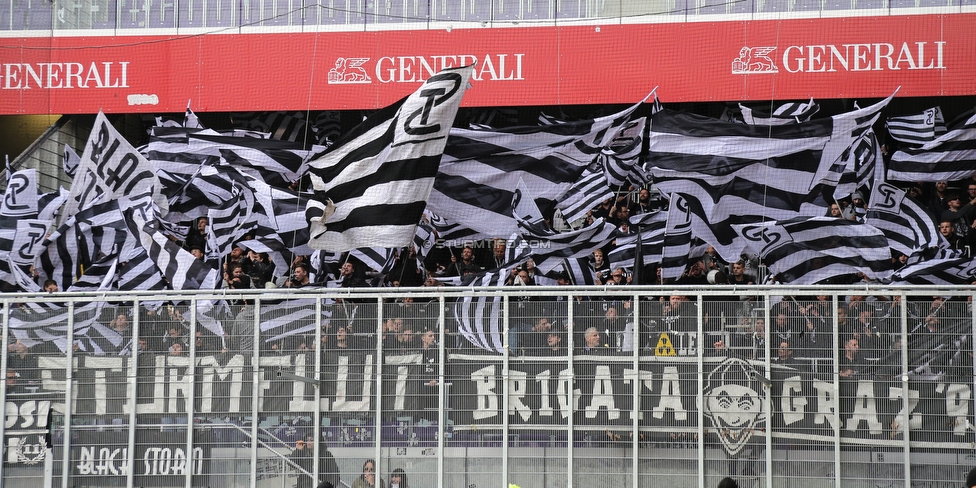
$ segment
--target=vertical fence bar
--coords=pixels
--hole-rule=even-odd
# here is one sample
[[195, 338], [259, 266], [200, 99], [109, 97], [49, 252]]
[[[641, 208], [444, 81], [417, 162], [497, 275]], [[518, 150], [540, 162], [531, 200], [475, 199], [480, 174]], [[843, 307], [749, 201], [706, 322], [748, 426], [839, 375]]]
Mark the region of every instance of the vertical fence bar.
[[134, 486], [135, 457], [136, 437], [137, 433], [136, 426], [137, 417], [138, 393], [137, 385], [138, 381], [138, 363], [140, 354], [139, 345], [140, 329], [139, 299], [134, 299], [132, 306], [133, 313], [131, 353], [129, 359], [128, 377], [129, 403], [128, 449], [126, 479], [126, 486]]
[[377, 297], [376, 301], [377, 305], [376, 316], [376, 351], [375, 368], [376, 406], [374, 412], [375, 417], [373, 422], [374, 442], [374, 483], [379, 484], [381, 477], [381, 473], [387, 470], [381, 471], [381, 463], [382, 445], [381, 441], [382, 427], [382, 416], [383, 356], [383, 301], [382, 297]]
[[69, 430], [71, 423], [73, 388], [72, 384], [74, 380], [73, 373], [74, 326], [74, 300], [68, 301], [68, 317], [66, 351], [67, 359], [66, 363], [65, 398], [63, 427], [64, 433], [63, 438], [62, 475], [61, 486], [64, 488], [69, 488], [70, 468], [70, 438]]
[[[765, 436], [765, 471], [766, 487], [773, 487], [773, 468], [772, 435], [773, 420], [772, 397], [773, 392], [772, 388], [765, 385], [771, 385], [772, 374], [771, 371], [771, 359], [772, 349], [771, 345], [772, 333], [772, 324], [769, 317], [771, 313], [771, 305], [767, 307], [766, 313], [767, 315], [765, 329], [766, 339], [764, 343], [765, 350], [764, 355], [764, 361], [765, 371], [763, 374], [765, 378], [765, 383], [759, 387], [765, 389], [763, 410], [767, 413]], [[771, 304], [771, 300], [766, 303]], [[779, 343], [776, 344], [778, 350]]]
[[252, 336], [252, 379], [251, 414], [252, 418], [251, 433], [251, 450], [250, 477], [249, 486], [255, 486], [257, 479], [257, 465], [258, 433], [260, 398], [260, 378], [262, 373], [259, 366], [260, 326], [261, 298], [255, 297], [253, 305], [254, 309], [254, 314]]
[[697, 429], [699, 434], [697, 451], [698, 479], [698, 486], [705, 487], [705, 466], [704, 433], [703, 425], [704, 421], [703, 408], [705, 404], [703, 399], [704, 383], [703, 341], [704, 335], [704, 310], [703, 296], [699, 291], [696, 302], [697, 306], [696, 314], [698, 346], [697, 348], [696, 359], [697, 368], [696, 377], [698, 385], [698, 390], [696, 394], [699, 399], [697, 405]]
[[[903, 397], [903, 401], [905, 416], [902, 423], [903, 448], [904, 484], [905, 488], [911, 488], [911, 463], [910, 440], [910, 412], [908, 406], [910, 402], [908, 354], [907, 347], [908, 342], [907, 337], [907, 297], [902, 293], [899, 322], [900, 322], [900, 338], [902, 346], [900, 349], [902, 372], [901, 378]], [[972, 309], [972, 314], [976, 314], [976, 309]], [[976, 315], [971, 315], [972, 320]]]
[[640, 425], [639, 421], [641, 414], [640, 394], [641, 392], [642, 378], [639, 359], [640, 355], [640, 294], [634, 293], [632, 303], [634, 322], [632, 333], [632, 342], [633, 346], [632, 363], [634, 371], [632, 398], [632, 408], [631, 412], [632, 418], [632, 440], [631, 444], [632, 452], [632, 488], [640, 488], [639, 479], [639, 469]]
[[[2, 344], [2, 354], [0, 354], [0, 371], [4, 380], [4, 387], [0, 389], [0, 405], [6, 406], [6, 395], [7, 391], [6, 384], [6, 378], [8, 365], [9, 347], [9, 316], [11, 304], [9, 300], [4, 300], [2, 314], [2, 331], [3, 335], [0, 339], [0, 344]], [[4, 411], [3, 421], [0, 421], [0, 442], [5, 442], [6, 428], [6, 414]], [[3, 465], [5, 460], [0, 459], [0, 485], [4, 480]], [[53, 446], [46, 446], [50, 450], [45, 453], [45, 456], [53, 455]], [[4, 453], [6, 447], [0, 449], [0, 454]], [[52, 429], [49, 424], [47, 429]]]
[[439, 332], [437, 389], [438, 401], [437, 453], [437, 488], [444, 488], [444, 463], [445, 447], [446, 399], [445, 395], [446, 389], [445, 380], [446, 338], [445, 309], [445, 298], [442, 293], [437, 299], [439, 308], [438, 316]]
[[[567, 421], [567, 488], [573, 488], [574, 484], [574, 453], [575, 425], [574, 421], [575, 415], [573, 408], [575, 401], [573, 387], [568, 390], [570, 410], [571, 411]], [[567, 320], [567, 351], [569, 376], [568, 380], [570, 385], [575, 385], [575, 377], [574, 356], [575, 346], [574, 342], [575, 328], [574, 315], [575, 297], [571, 292], [567, 298], [568, 307]]]
[[184, 472], [185, 476], [185, 488], [192, 488], [193, 466], [193, 433], [195, 409], [194, 407], [196, 383], [195, 378], [196, 348], [197, 316], [197, 307], [198, 301], [195, 297], [190, 300], [191, 311], [190, 309], [189, 346], [189, 364], [186, 375], [190, 380], [188, 398], [185, 403], [187, 411], [186, 447], [185, 468]]
[[502, 466], [503, 482], [502, 486], [509, 486], [509, 465], [508, 461], [510, 452], [509, 447], [509, 423], [508, 421], [510, 381], [509, 369], [510, 364], [509, 345], [510, 324], [509, 295], [505, 294], [502, 298], [502, 307], [504, 329], [503, 340], [504, 349], [502, 379], [503, 377], [502, 422]]
[[315, 303], [315, 322], [316, 326], [314, 354], [315, 369], [313, 375], [315, 381], [313, 391], [314, 396], [313, 425], [312, 433], [314, 437], [313, 452], [313, 486], [317, 486], [321, 480], [320, 466], [321, 462], [321, 446], [325, 441], [322, 435], [321, 422], [321, 379], [322, 357], [322, 297], [317, 295]]
[[832, 348], [833, 366], [832, 371], [833, 393], [832, 404], [833, 410], [834, 456], [835, 488], [841, 488], [841, 472], [840, 413], [839, 360], [840, 356], [839, 351], [840, 339], [839, 330], [839, 315], [838, 311], [839, 303], [839, 298], [837, 292], [832, 295], [834, 321], [835, 325], [832, 332]]

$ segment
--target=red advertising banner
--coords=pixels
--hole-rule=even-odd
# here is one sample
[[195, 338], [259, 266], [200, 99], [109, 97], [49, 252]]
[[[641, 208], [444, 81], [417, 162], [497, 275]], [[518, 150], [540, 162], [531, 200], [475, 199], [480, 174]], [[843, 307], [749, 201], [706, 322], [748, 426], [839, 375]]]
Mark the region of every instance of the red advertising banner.
[[975, 14], [940, 15], [856, 17], [743, 21], [404, 31], [225, 34], [167, 36], [6, 38], [0, 41], [0, 114], [182, 112], [189, 101], [198, 112], [291, 110], [368, 109], [383, 107], [412, 92], [419, 83], [441, 68], [476, 63], [478, 67], [462, 106], [621, 104], [638, 102], [655, 88], [664, 102], [863, 98], [882, 98], [898, 89], [898, 97], [959, 96], [976, 94]]

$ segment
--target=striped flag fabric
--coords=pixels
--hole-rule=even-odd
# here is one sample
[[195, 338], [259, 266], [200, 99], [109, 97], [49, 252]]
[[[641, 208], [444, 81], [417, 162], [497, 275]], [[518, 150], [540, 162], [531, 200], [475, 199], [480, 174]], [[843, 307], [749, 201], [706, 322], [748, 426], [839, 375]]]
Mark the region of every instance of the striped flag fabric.
[[926, 252], [914, 257], [902, 268], [896, 271], [891, 277], [889, 283], [895, 285], [963, 285], [971, 283], [976, 273], [976, 261], [959, 251], [943, 249], [931, 249]]
[[893, 154], [888, 166], [887, 179], [893, 181], [918, 182], [954, 181], [968, 178], [976, 173], [976, 114], [971, 114], [968, 118], [958, 126], [952, 127], [944, 134], [918, 147], [901, 148]]
[[254, 204], [254, 194], [249, 191], [239, 191], [237, 197], [218, 207], [212, 208], [207, 212], [208, 222], [206, 229], [208, 245], [205, 252], [207, 259], [218, 259], [230, 253], [235, 241], [256, 228], [257, 222], [251, 215]]
[[[832, 175], [836, 178], [835, 189], [833, 193], [835, 200], [840, 200], [864, 188], [873, 189], [884, 180], [884, 157], [876, 133], [872, 130], [868, 130], [846, 151], [835, 165], [835, 169]], [[824, 180], [828, 184], [833, 180], [829, 177]]]
[[165, 216], [169, 208], [167, 199], [162, 195], [160, 183], [151, 163], [118, 132], [102, 112], [98, 112], [96, 119], [83, 153], [64, 208], [61, 214], [61, 224], [74, 214], [95, 204], [134, 194], [150, 192], [161, 216]]
[[638, 187], [648, 184], [650, 180], [650, 175], [646, 173], [641, 164], [641, 157], [643, 146], [643, 135], [647, 121], [646, 117], [640, 117], [626, 123], [607, 147], [602, 149], [598, 158], [602, 163], [608, 184], [615, 187], [630, 184]]
[[519, 221], [520, 228], [524, 239], [537, 244], [531, 248], [531, 256], [536, 266], [543, 274], [548, 273], [562, 264], [564, 259], [588, 256], [595, 250], [603, 247], [619, 235], [616, 226], [600, 218], [590, 225], [581, 228], [560, 233]]
[[[305, 208], [310, 230], [309, 247], [330, 251], [346, 251], [361, 247], [399, 248], [411, 243], [431, 191], [449, 133], [473, 69], [469, 67], [444, 70], [430, 77], [418, 90], [401, 101], [376, 113], [334, 145], [322, 156], [310, 162], [309, 175], [314, 188], [321, 198], [311, 200]], [[326, 202], [334, 204], [333, 210]]]
[[460, 242], [477, 238], [482, 235], [477, 231], [469, 228], [461, 224], [455, 222], [451, 222], [431, 212], [427, 209], [424, 214], [428, 215], [430, 224], [434, 227], [439, 239], [447, 241], [456, 241]]
[[396, 253], [394, 249], [390, 248], [360, 248], [349, 251], [349, 256], [360, 260], [368, 268], [383, 274], [389, 273], [396, 261]]
[[777, 126], [754, 126], [729, 123], [701, 116], [664, 110], [653, 115], [648, 136], [648, 162], [657, 187], [663, 193], [676, 193], [684, 197], [692, 211], [692, 232], [714, 247], [726, 261], [738, 260], [744, 243], [730, 225], [789, 219], [798, 216], [823, 216], [833, 198], [836, 164], [871, 126], [892, 97], [873, 105], [830, 117], [797, 124]]
[[79, 165], [81, 158], [71, 146], [66, 144], [64, 148], [62, 162], [64, 171], [67, 176], [73, 178]]
[[799, 217], [791, 219], [759, 224], [734, 225], [735, 230], [748, 242], [747, 249], [757, 253], [778, 282], [800, 285], [828, 283], [836, 279], [859, 273], [872, 280], [887, 279], [890, 275], [890, 252], [887, 239], [881, 231], [869, 225], [830, 217]]
[[316, 325], [315, 317], [316, 303], [314, 298], [299, 298], [290, 300], [272, 301], [262, 301], [259, 323], [260, 330], [267, 343], [292, 336], [314, 332]]
[[[454, 305], [453, 312], [458, 331], [473, 345], [484, 350], [500, 353], [505, 353], [504, 338], [505, 332], [501, 314], [502, 296], [486, 290], [473, 293], [460, 298]], [[481, 274], [468, 286], [475, 287], [496, 287], [503, 286], [508, 275], [508, 270], [502, 269]]]
[[459, 224], [477, 232], [472, 238], [488, 239], [518, 232], [518, 226], [511, 213], [514, 190], [520, 178], [543, 207], [551, 206], [571, 188], [604, 147], [608, 146], [642, 102], [613, 115], [591, 119], [544, 126], [530, 126], [491, 130], [452, 129], [427, 206], [430, 211], [451, 223]]
[[747, 107], [741, 104], [739, 105], [743, 121], [748, 125], [760, 125], [769, 126], [795, 124], [805, 122], [811, 119], [819, 110], [819, 106], [812, 98], [807, 102], [791, 102], [783, 104], [770, 111], [764, 111]]
[[589, 257], [585, 256], [583, 257], [571, 258], [564, 261], [563, 269], [568, 275], [572, 284], [578, 286], [596, 285], [597, 283], [594, 269]]
[[121, 253], [118, 271], [118, 288], [122, 291], [153, 290], [164, 290], [168, 288], [166, 281], [156, 264], [149, 256], [147, 252], [140, 246]]
[[936, 219], [925, 207], [908, 196], [905, 191], [889, 183], [882, 183], [872, 191], [869, 200], [865, 223], [881, 230], [887, 238], [891, 249], [909, 257], [922, 250], [949, 247], [947, 243], [939, 231]]
[[[513, 217], [516, 219], [523, 242], [536, 243], [528, 250], [536, 267], [543, 275], [562, 265], [564, 259], [591, 255], [595, 249], [599, 249], [619, 235], [616, 226], [605, 221], [601, 218], [596, 220], [593, 224], [573, 230], [558, 233], [547, 226], [542, 213], [536, 204], [524, 181], [519, 180], [516, 190], [513, 205]], [[514, 244], [511, 248], [517, 248]]]
[[615, 197], [607, 182], [606, 173], [600, 168], [592, 169], [597, 163], [586, 169], [579, 178], [564, 195], [558, 198], [555, 208], [560, 209], [564, 218], [567, 222], [573, 222], [585, 217], [587, 213], [600, 203]]
[[687, 203], [681, 195], [673, 194], [669, 200], [669, 206], [662, 248], [661, 269], [661, 279], [675, 280], [681, 277], [687, 266], [691, 249], [692, 231], [691, 213]]
[[890, 136], [897, 141], [911, 145], [922, 145], [932, 141], [947, 131], [941, 108], [937, 106], [925, 110], [921, 113], [908, 115], [888, 117], [886, 121], [886, 127]]
[[173, 290], [214, 290], [218, 282], [218, 271], [193, 255], [169, 239], [159, 231], [157, 221], [148, 222], [137, 212], [126, 210], [126, 219], [131, 233], [136, 236], [143, 247], [162, 273]]
[[[642, 260], [644, 265], [662, 262], [662, 256], [666, 225], [667, 212], [651, 212], [644, 214], [639, 214], [630, 217], [630, 223], [632, 228], [640, 231], [641, 251]], [[637, 253], [637, 233], [629, 235], [617, 237], [614, 245], [606, 257], [611, 269], [619, 267], [628, 268], [634, 265]]]
[[431, 223], [423, 217], [418, 224], [413, 242], [419, 260], [423, 261], [429, 252], [434, 246], [436, 242], [437, 234], [435, 229]]
[[87, 292], [110, 291], [116, 288], [115, 284], [117, 276], [118, 255], [112, 253], [92, 262], [86, 267], [76, 281], [69, 286], [65, 291], [72, 292]]

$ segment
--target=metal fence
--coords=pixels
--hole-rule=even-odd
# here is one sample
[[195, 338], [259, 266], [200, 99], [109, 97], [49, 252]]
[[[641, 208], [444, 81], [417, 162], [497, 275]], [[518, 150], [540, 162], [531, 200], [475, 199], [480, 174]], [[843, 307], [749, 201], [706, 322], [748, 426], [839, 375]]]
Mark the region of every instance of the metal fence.
[[602, 288], [512, 287], [499, 289], [421, 288], [354, 293], [328, 289], [246, 294], [60, 295], [3, 296], [4, 404], [2, 486], [305, 487], [324, 481], [359, 488], [371, 474], [386, 487], [400, 473], [401, 486], [456, 487], [655, 487], [714, 486], [721, 477], [734, 476], [742, 486], [795, 487], [958, 486], [973, 463], [973, 289], [899, 288], [653, 288], [623, 286]]
[[448, 24], [488, 26], [575, 24], [598, 21], [602, 23], [632, 22], [636, 18], [652, 16], [658, 21], [682, 21], [699, 14], [709, 21], [720, 15], [767, 18], [793, 12], [802, 17], [818, 16], [820, 11], [832, 16], [844, 11], [874, 15], [903, 15], [917, 8], [924, 12], [962, 12], [972, 9], [973, 0], [316, 0], [88, 0], [81, 2], [70, 0], [0, 0], [0, 31], [19, 31], [152, 30], [157, 34], [159, 29], [239, 29], [263, 32], [270, 28], [325, 29], [442, 29]]

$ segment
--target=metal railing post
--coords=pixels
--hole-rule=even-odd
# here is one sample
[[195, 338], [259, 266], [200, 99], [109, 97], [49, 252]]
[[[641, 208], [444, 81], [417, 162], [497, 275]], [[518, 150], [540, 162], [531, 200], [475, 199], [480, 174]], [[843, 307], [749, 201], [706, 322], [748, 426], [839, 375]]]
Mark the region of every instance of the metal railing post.
[[133, 315], [131, 353], [129, 358], [128, 379], [128, 392], [130, 400], [129, 406], [128, 447], [126, 478], [126, 486], [134, 486], [136, 439], [137, 432], [136, 428], [138, 397], [138, 364], [141, 351], [139, 349], [140, 326], [139, 313], [139, 299], [134, 299], [132, 307]]

